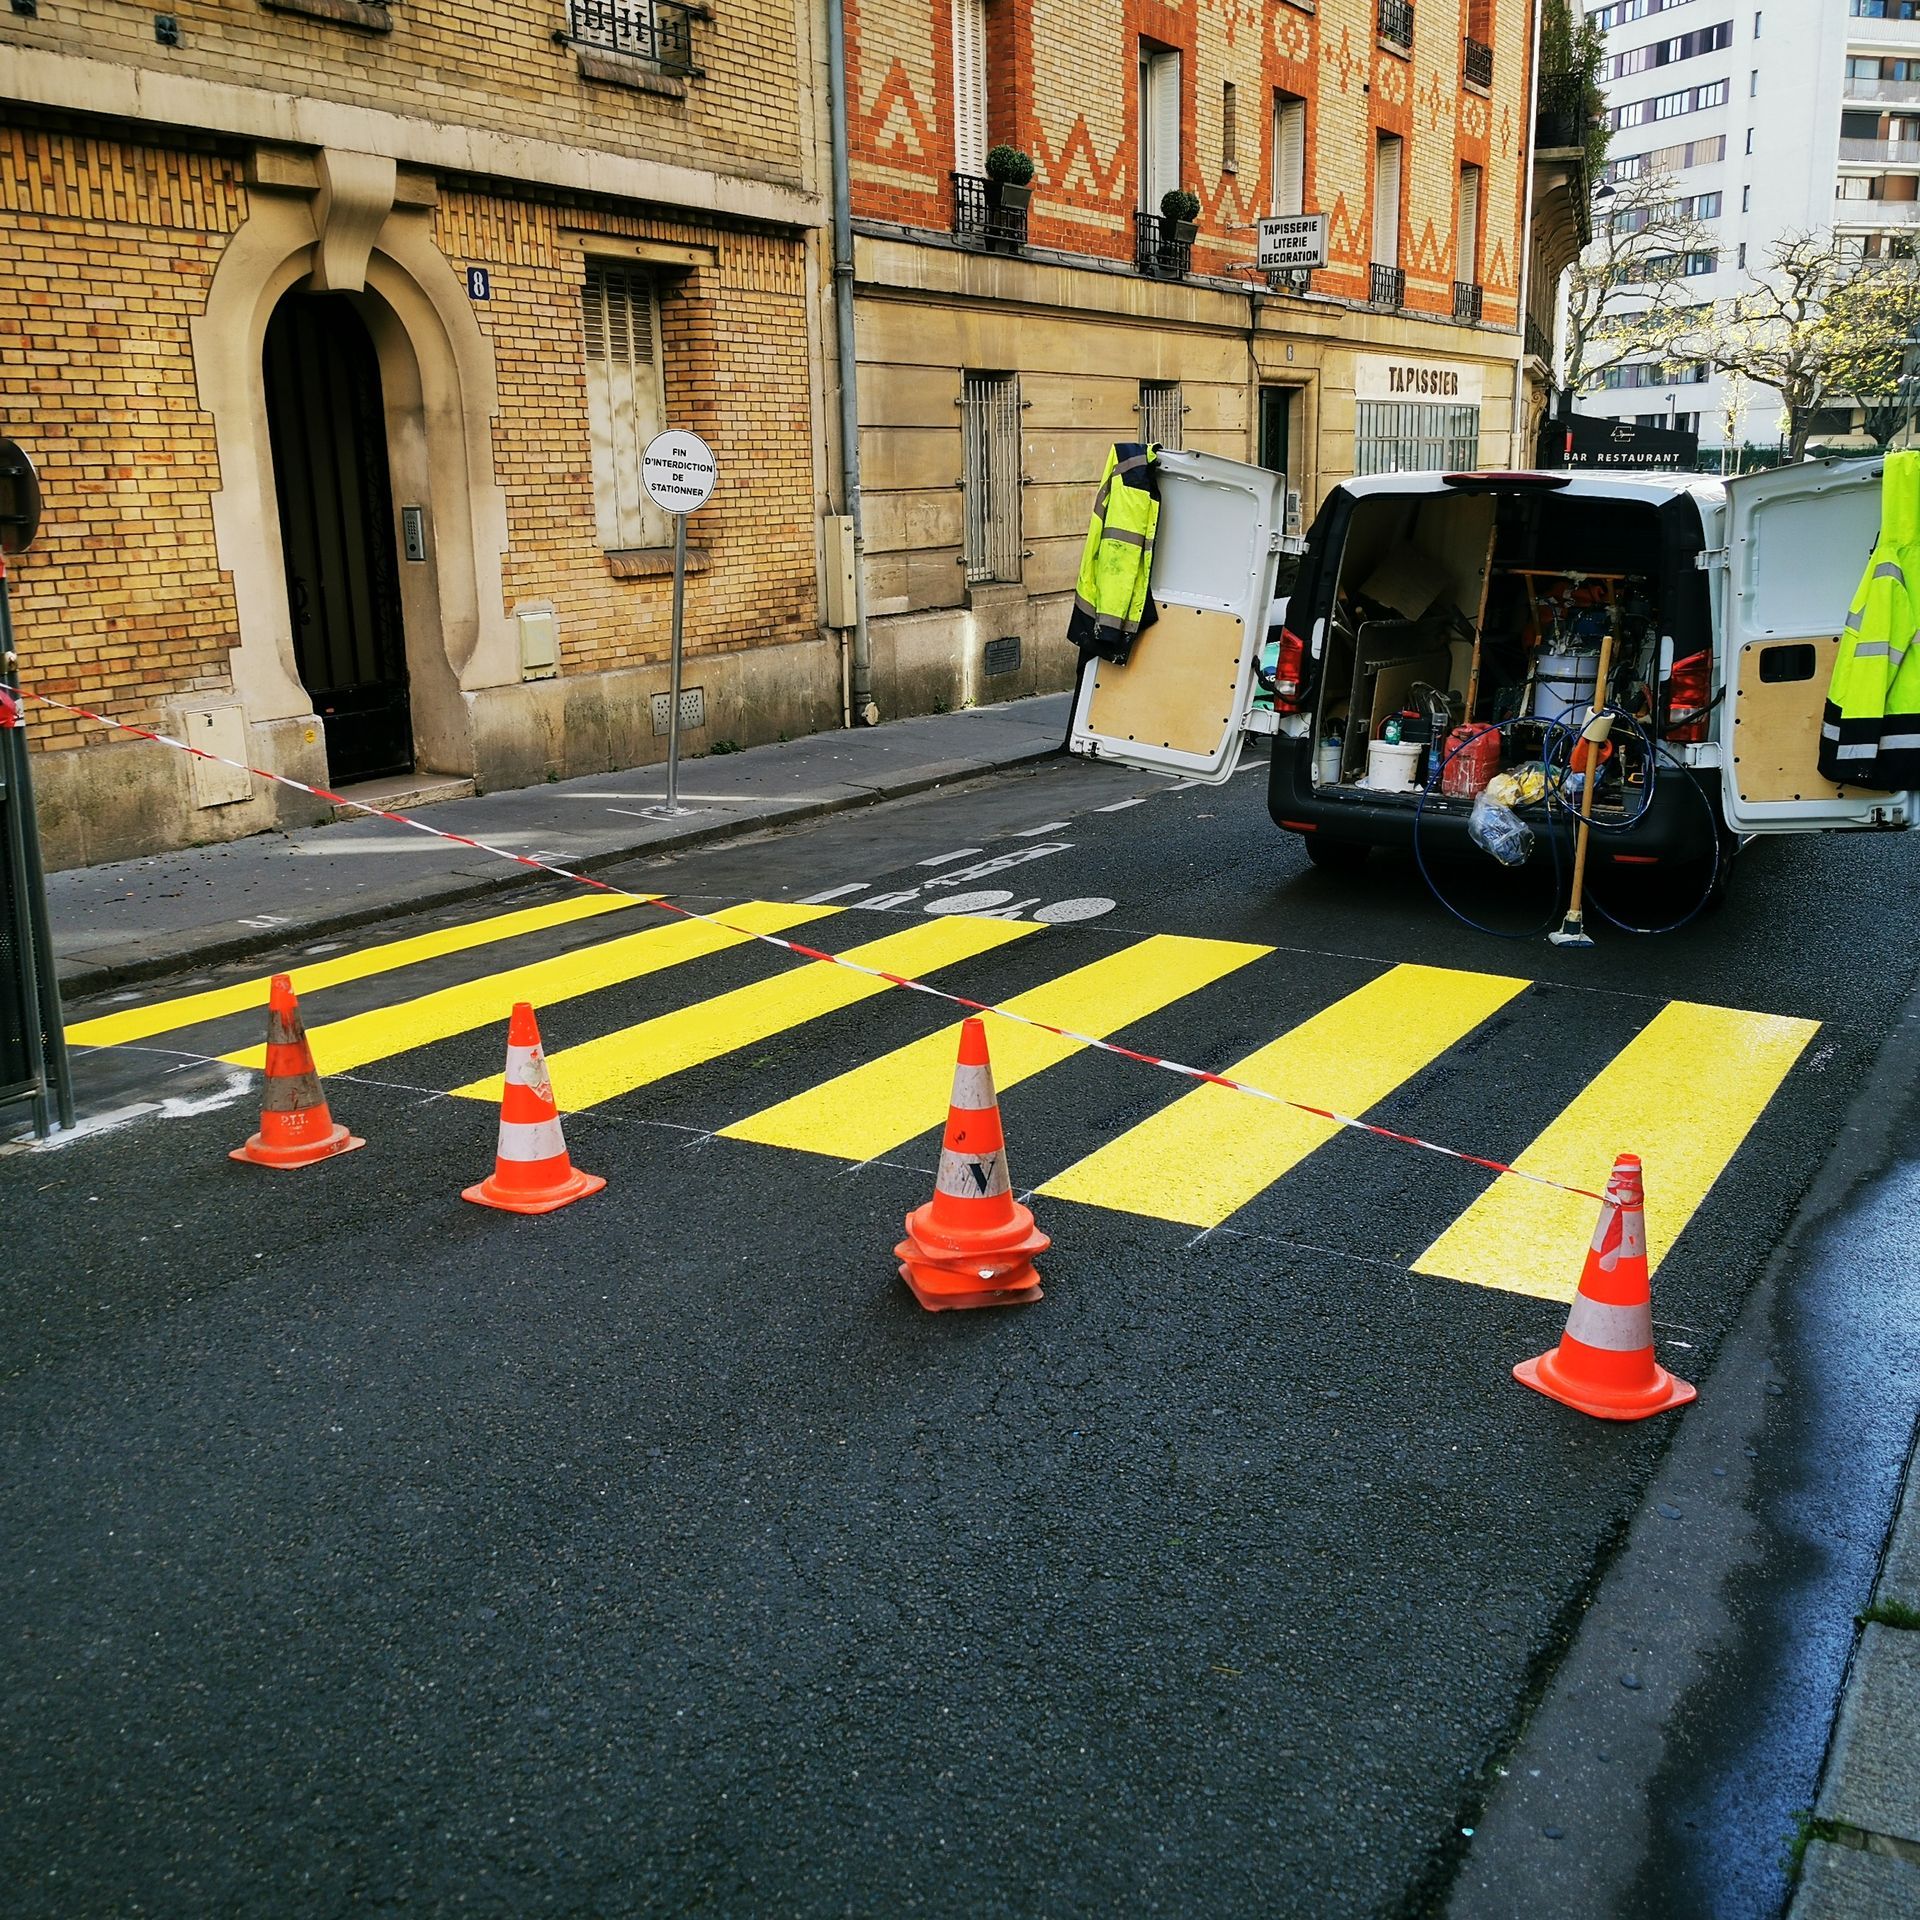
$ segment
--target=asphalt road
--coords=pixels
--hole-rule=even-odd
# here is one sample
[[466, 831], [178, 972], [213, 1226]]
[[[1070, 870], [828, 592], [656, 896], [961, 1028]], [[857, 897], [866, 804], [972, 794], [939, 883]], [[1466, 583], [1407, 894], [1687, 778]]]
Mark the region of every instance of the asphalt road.
[[[17, 1915], [463, 1913], [1411, 1915], [1445, 1899], [1486, 1792], [1670, 1438], [1671, 1419], [1619, 1427], [1583, 1420], [1514, 1385], [1508, 1367], [1558, 1338], [1563, 1302], [1412, 1269], [1494, 1181], [1480, 1168], [1344, 1132], [1209, 1230], [1043, 1194], [1045, 1301], [1005, 1313], [924, 1315], [894, 1275], [900, 1217], [929, 1194], [937, 1131], [863, 1162], [721, 1136], [719, 1130], [951, 1022], [954, 1008], [895, 990], [569, 1115], [574, 1160], [609, 1179], [605, 1193], [546, 1219], [503, 1218], [457, 1198], [490, 1164], [492, 1113], [447, 1091], [499, 1071], [498, 1022], [433, 1039], [329, 1081], [367, 1150], [288, 1176], [232, 1165], [255, 1083], [209, 1057], [258, 1040], [252, 1012], [81, 1058], [92, 1132], [60, 1149], [0, 1158], [8, 1230], [0, 1590], [8, 1647], [0, 1869]], [[1318, 874], [1266, 821], [1256, 771], [1216, 793], [1057, 763], [615, 876], [702, 908], [841, 892], [807, 937], [837, 949], [926, 922], [926, 905], [968, 888], [1028, 917], [1070, 900], [1072, 915], [934, 976], [992, 1002], [1169, 934], [1271, 948], [1120, 1028], [1130, 1046], [1219, 1069], [1406, 963], [1532, 982], [1384, 1095], [1379, 1121], [1501, 1160], [1521, 1153], [1672, 1000], [1819, 1022], [1657, 1271], [1655, 1309], [1668, 1365], [1699, 1379], [1823, 1157], [1910, 984], [1917, 849], [1897, 840], [1790, 841], [1749, 852], [1728, 907], [1659, 942], [1607, 935], [1591, 954], [1491, 941], [1446, 917], [1406, 865], [1380, 859], [1357, 881]], [[1082, 1051], [1002, 1093], [1016, 1188], [1043, 1184], [1168, 1106], [1183, 1086], [1136, 1063]], [[792, 967], [753, 944], [603, 988], [542, 1012], [549, 1055]], [[507, 963], [480, 949], [315, 995], [310, 1026], [398, 1002]], [[1725, 1062], [1681, 1053], [1645, 1071], [1648, 1110], [1715, 1085]], [[270, 971], [257, 961], [72, 1013], [79, 1018]], [[586, 951], [613, 930], [592, 921], [538, 936], [520, 957]], [[477, 916], [471, 909], [343, 937], [343, 950]], [[1020, 864], [953, 886], [941, 877], [1026, 849]]]

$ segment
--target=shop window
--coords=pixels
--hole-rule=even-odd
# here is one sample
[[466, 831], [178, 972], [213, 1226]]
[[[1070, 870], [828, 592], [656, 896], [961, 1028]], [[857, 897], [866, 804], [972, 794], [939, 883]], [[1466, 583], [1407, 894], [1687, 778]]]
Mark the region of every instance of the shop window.
[[964, 469], [964, 559], [968, 583], [1019, 580], [1021, 575], [1020, 420], [1017, 375], [969, 371], [964, 376], [962, 401]]
[[665, 428], [657, 287], [653, 274], [622, 262], [588, 262], [583, 290], [583, 329], [597, 537], [607, 552], [665, 545], [672, 535], [667, 516], [651, 504], [641, 485], [641, 456], [646, 444]]

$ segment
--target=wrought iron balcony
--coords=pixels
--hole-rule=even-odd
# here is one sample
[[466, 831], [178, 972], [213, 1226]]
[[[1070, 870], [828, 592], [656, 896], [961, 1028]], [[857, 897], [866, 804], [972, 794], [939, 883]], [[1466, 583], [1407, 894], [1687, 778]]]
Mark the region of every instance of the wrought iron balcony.
[[678, 4], [676, 0], [569, 0], [569, 34], [577, 45], [634, 56], [674, 75], [693, 75], [696, 71], [693, 55], [692, 20], [710, 17], [707, 7]]
[[1376, 306], [1399, 310], [1404, 304], [1406, 276], [1402, 268], [1375, 262], [1370, 265], [1369, 301]]
[[953, 232], [965, 244], [990, 250], [1017, 251], [1026, 244], [1028, 228], [1028, 207], [1003, 206], [995, 195], [995, 184], [983, 176], [955, 173], [951, 176], [954, 196]]
[[1526, 353], [1551, 367], [1553, 360], [1553, 342], [1548, 333], [1529, 314], [1524, 320], [1524, 342]]
[[1584, 76], [1578, 72], [1545, 72], [1540, 77], [1536, 123], [1536, 153], [1582, 149], [1585, 144], [1593, 102]]
[[1303, 267], [1270, 271], [1266, 275], [1267, 284], [1270, 291], [1304, 297], [1310, 291], [1312, 270]]
[[1136, 249], [1135, 254], [1136, 270], [1145, 276], [1170, 279], [1184, 278], [1191, 268], [1191, 242], [1175, 237], [1178, 224], [1158, 214], [1142, 211], [1135, 214]]
[[1482, 318], [1483, 291], [1480, 285], [1455, 281], [1453, 288], [1453, 316], [1457, 321], [1476, 322]]
[[1411, 49], [1413, 41], [1414, 8], [1411, 0], [1377, 0], [1377, 25], [1379, 36], [1404, 48]]
[[1467, 36], [1464, 41], [1463, 60], [1463, 76], [1466, 81], [1482, 87], [1491, 87], [1493, 74], [1493, 48], [1488, 44]]

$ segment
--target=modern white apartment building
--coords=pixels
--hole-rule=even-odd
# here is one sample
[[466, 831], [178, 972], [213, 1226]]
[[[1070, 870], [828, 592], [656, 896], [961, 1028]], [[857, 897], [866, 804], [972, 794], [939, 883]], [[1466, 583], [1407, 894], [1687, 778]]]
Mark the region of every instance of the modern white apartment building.
[[[1871, 256], [1920, 241], [1920, 0], [1628, 0], [1607, 0], [1587, 10], [1605, 32], [1608, 59], [1602, 78], [1613, 130], [1609, 174], [1615, 185], [1644, 170], [1668, 174], [1711, 239], [1684, 262], [1687, 297], [1704, 302], [1731, 297], [1745, 286], [1747, 264], [1764, 267], [1770, 243], [1787, 232], [1835, 230]], [[1580, 398], [1581, 411], [1696, 429], [1704, 449], [1728, 443], [1727, 390], [1703, 368], [1628, 364], [1607, 374], [1608, 386]], [[1781, 432], [1780, 409], [1767, 389], [1749, 387], [1734, 437], [1750, 445], [1771, 444]], [[1816, 437], [1843, 438], [1852, 414], [1840, 409], [1815, 423]]]

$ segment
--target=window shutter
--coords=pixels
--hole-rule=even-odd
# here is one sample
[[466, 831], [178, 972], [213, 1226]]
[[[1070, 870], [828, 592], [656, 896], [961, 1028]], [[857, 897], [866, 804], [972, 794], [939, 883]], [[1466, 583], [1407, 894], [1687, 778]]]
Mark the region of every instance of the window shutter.
[[974, 176], [984, 175], [987, 146], [986, 0], [953, 0], [955, 171]]
[[1378, 137], [1376, 152], [1374, 230], [1372, 256], [1375, 264], [1398, 266], [1399, 223], [1401, 182], [1401, 141], [1395, 136]]
[[1475, 166], [1462, 167], [1460, 181], [1459, 228], [1455, 278], [1462, 283], [1475, 284], [1478, 279], [1478, 251], [1481, 186], [1481, 170]]
[[583, 292], [583, 332], [597, 533], [604, 550], [616, 550], [662, 544], [667, 536], [664, 516], [650, 504], [640, 484], [642, 450], [664, 426], [664, 406], [659, 362], [657, 306], [652, 278], [643, 270], [612, 263], [589, 262]]
[[1305, 213], [1305, 158], [1306, 104], [1304, 100], [1286, 94], [1276, 94], [1274, 120], [1272, 211], [1276, 216]]
[[1141, 204], [1144, 211], [1159, 213], [1161, 196], [1180, 185], [1180, 138], [1181, 130], [1180, 55], [1173, 51], [1155, 51], [1144, 54], [1141, 67]]

